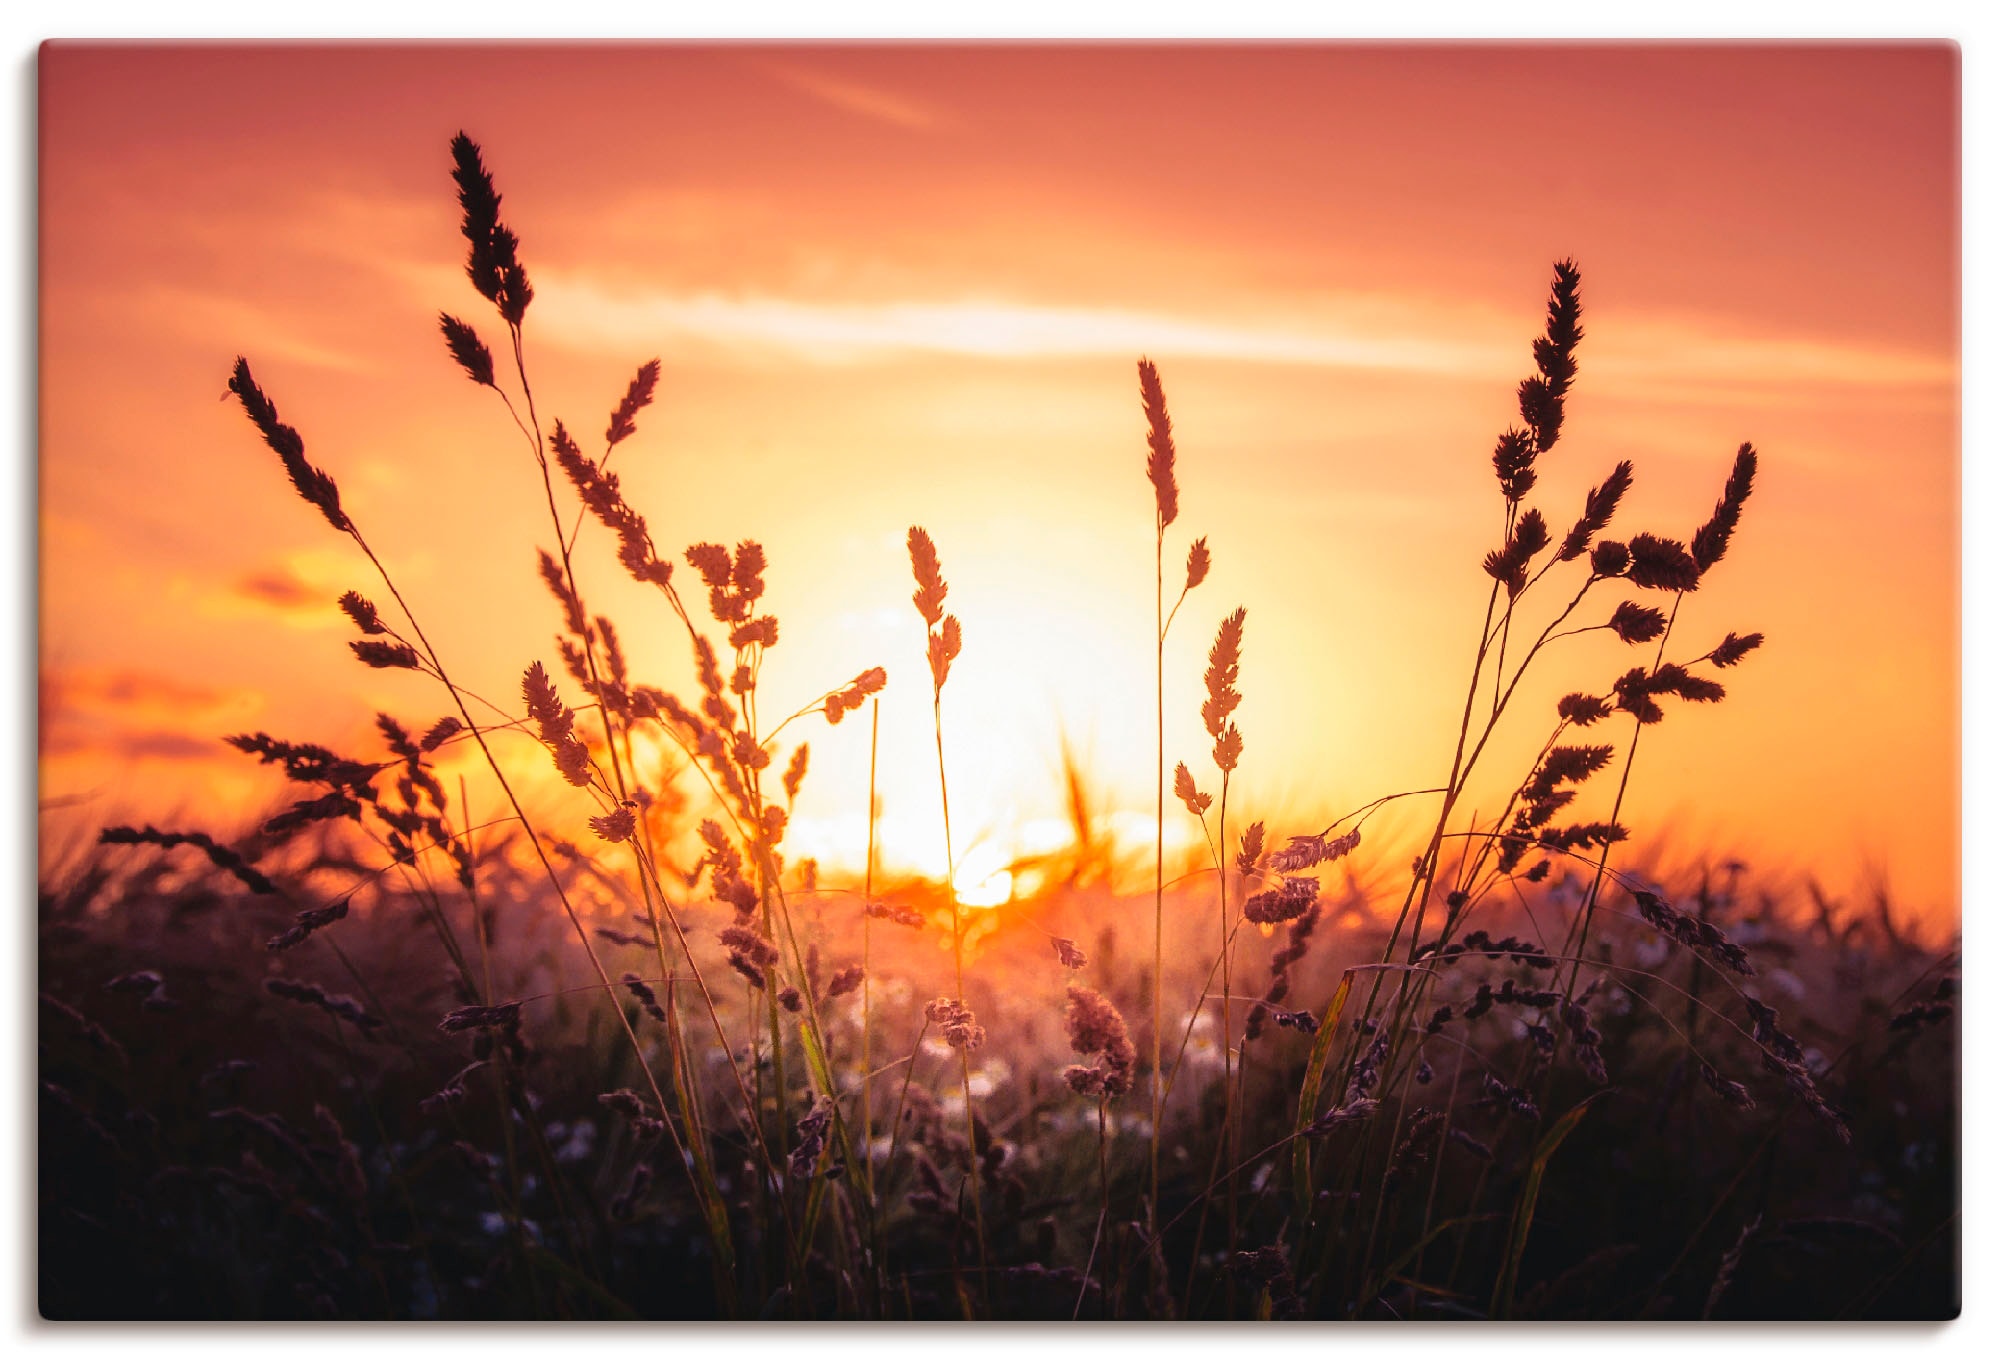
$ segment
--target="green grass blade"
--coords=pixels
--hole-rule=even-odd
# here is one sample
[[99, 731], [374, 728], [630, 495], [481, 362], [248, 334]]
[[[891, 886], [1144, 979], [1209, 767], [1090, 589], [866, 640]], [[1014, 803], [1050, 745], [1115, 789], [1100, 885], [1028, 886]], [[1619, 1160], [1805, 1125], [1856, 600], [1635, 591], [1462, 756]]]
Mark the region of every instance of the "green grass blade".
[[1605, 1092], [1598, 1092], [1573, 1107], [1553, 1126], [1537, 1145], [1510, 1224], [1507, 1252], [1489, 1307], [1489, 1314], [1503, 1319], [1510, 1318], [1520, 1264], [1531, 1228], [1540, 1186], [1549, 1161], [1592, 1103]]
[[1327, 1058], [1353, 983], [1353, 972], [1344, 975], [1320, 1023], [1302, 1082], [1294, 1130], [1293, 1168], [1296, 1220], [1302, 1235], [1311, 1204], [1312, 1173], [1310, 1140], [1303, 1133], [1317, 1115], [1317, 1106]]
[[684, 1035], [679, 1022], [678, 1002], [670, 990], [668, 997], [668, 1060], [670, 1087], [681, 1114], [686, 1146], [693, 1167], [697, 1195], [713, 1248], [712, 1264], [716, 1279], [718, 1304], [728, 1316], [735, 1314], [735, 1253], [726, 1204], [716, 1179], [706, 1131], [700, 1116], [699, 1099], [685, 1060]]

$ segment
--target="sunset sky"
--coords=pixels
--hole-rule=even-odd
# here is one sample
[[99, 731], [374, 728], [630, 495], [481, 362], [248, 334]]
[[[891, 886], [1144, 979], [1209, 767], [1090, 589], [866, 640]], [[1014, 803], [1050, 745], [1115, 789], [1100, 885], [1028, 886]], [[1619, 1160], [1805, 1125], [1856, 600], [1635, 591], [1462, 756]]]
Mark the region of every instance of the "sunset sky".
[[[1936, 924], [1958, 917], [1958, 54], [1942, 44], [1889, 47], [109, 47], [54, 44], [40, 60], [41, 772], [45, 847], [113, 819], [238, 828], [282, 791], [217, 738], [254, 728], [368, 754], [378, 708], [422, 726], [447, 710], [434, 683], [356, 666], [336, 597], [377, 591], [365, 560], [295, 496], [223, 387], [241, 352], [394, 571], [437, 647], [472, 689], [509, 702], [529, 661], [555, 664], [556, 610], [534, 577], [534, 548], [550, 541], [539, 476], [504, 409], [451, 365], [435, 330], [441, 308], [502, 333], [464, 278], [447, 143], [461, 127], [483, 144], [535, 288], [526, 337], [539, 411], [593, 434], [644, 359], [662, 359], [661, 396], [613, 464], [661, 546], [759, 539], [782, 632], [763, 682], [795, 704], [881, 664], [883, 840], [892, 863], [941, 869], [923, 626], [909, 602], [908, 525], [934, 534], [967, 642], [944, 699], [955, 833], [980, 873], [1059, 837], [1065, 740], [1128, 845], [1153, 833], [1152, 510], [1134, 360], [1159, 363], [1179, 439], [1182, 506], [1169, 554], [1205, 534], [1217, 563], [1168, 642], [1168, 756], [1205, 768], [1200, 669], [1220, 616], [1247, 607], [1240, 808], [1286, 834], [1445, 773], [1501, 517], [1488, 457], [1513, 408], [1556, 257], [1582, 265], [1585, 339], [1567, 421], [1532, 499], [1561, 527], [1617, 459], [1636, 463], [1636, 486], [1612, 531], [1687, 536], [1708, 514], [1739, 442], [1758, 446], [1761, 476], [1730, 554], [1682, 609], [1668, 658], [1698, 656], [1729, 630], [1767, 634], [1720, 706], [1677, 709], [1642, 744], [1624, 819], [1674, 863], [1738, 856], [1780, 882], [1811, 871], [1841, 894], [1876, 882]], [[819, 723], [791, 849], [851, 865], [865, 825], [868, 726]], [[578, 555], [593, 609], [614, 615], [641, 678], [688, 693], [685, 635], [588, 530]], [[1523, 690], [1514, 748], [1545, 736], [1555, 696], [1608, 683], [1641, 656], [1598, 632], [1563, 644]], [[555, 831], [581, 840], [587, 806], [553, 783], [534, 797]]]

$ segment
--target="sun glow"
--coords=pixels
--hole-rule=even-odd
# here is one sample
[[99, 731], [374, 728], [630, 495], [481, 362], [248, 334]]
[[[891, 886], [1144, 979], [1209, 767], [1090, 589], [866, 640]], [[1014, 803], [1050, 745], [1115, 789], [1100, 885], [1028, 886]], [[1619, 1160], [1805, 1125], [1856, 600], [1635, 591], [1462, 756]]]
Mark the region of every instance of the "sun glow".
[[1012, 900], [1014, 891], [1014, 875], [1002, 853], [989, 842], [973, 846], [963, 855], [956, 867], [954, 886], [956, 899], [964, 906], [989, 909], [1001, 906]]
[[[662, 394], [615, 465], [666, 557], [697, 540], [762, 542], [783, 639], [762, 678], [780, 711], [881, 664], [878, 864], [940, 881], [946, 870], [931, 696], [902, 535], [919, 522], [936, 538], [966, 641], [942, 703], [954, 840], [995, 849], [956, 880], [967, 904], [1034, 891], [1028, 826], [1066, 816], [1061, 750], [1074, 747], [1100, 828], [1125, 855], [1148, 858], [1154, 811], [1153, 537], [1132, 362], [1153, 357], [1171, 393], [1184, 502], [1165, 572], [1204, 534], [1216, 561], [1166, 643], [1167, 754], [1217, 793], [1198, 716], [1201, 665], [1218, 617], [1246, 605], [1242, 766], [1231, 791], [1231, 830], [1262, 816], [1273, 831], [1441, 776], [1481, 552], [1492, 432], [1506, 417], [1551, 240], [1575, 241], [1591, 280], [1584, 372], [1542, 493], [1567, 506], [1616, 458], [1635, 460], [1634, 526], [1681, 534], [1707, 510], [1734, 442], [1752, 437], [1767, 457], [1754, 514], [1692, 626], [1761, 628], [1774, 642], [1635, 779], [1630, 819], [1699, 842], [1730, 835], [1763, 866], [1847, 881], [1878, 869], [1918, 911], [1956, 916], [1956, 322], [1951, 158], [1912, 162], [1910, 118], [1949, 118], [1949, 83], [1912, 85], [1775, 181], [1719, 108], [1631, 137], [1619, 121], [1574, 130], [1566, 188], [1529, 196], [1459, 175], [1505, 141], [1469, 85], [1419, 99], [1324, 78], [1335, 58], [1274, 58], [1169, 119], [1222, 192], [1191, 206], [1183, 170], [1129, 157], [1119, 100], [1070, 106], [1059, 136], [1017, 115], [1022, 54], [927, 54], [886, 102], [848, 56], [763, 77], [821, 108], [810, 157], [763, 137], [756, 83], [705, 86], [706, 130], [584, 100], [494, 142], [539, 292], [529, 329], [540, 409], [594, 430], [628, 363], [663, 358]], [[352, 671], [333, 599], [370, 573], [246, 457], [240, 412], [213, 400], [228, 353], [247, 352], [401, 578], [457, 676], [503, 704], [556, 623], [519, 546], [543, 532], [547, 507], [510, 422], [453, 372], [421, 318], [462, 299], [456, 209], [438, 193], [437, 151], [409, 135], [487, 105], [448, 83], [408, 82], [312, 143], [325, 195], [276, 194], [270, 165], [295, 154], [274, 108], [240, 118], [224, 72], [287, 63], [304, 88], [379, 57], [210, 53], [202, 81], [136, 53], [73, 52], [49, 67], [42, 304], [43, 792], [74, 810], [44, 818], [55, 835], [116, 815], [155, 819], [188, 802], [247, 823], [284, 792], [216, 738], [255, 727], [373, 758], [376, 712], [436, 719], [438, 698], [416, 675]], [[787, 850], [843, 874], [865, 858], [869, 744], [859, 713], [835, 732], [806, 719], [784, 734], [814, 745]], [[587, 522], [575, 552], [584, 593], [619, 624], [634, 676], [687, 696], [686, 640]], [[1382, 137], [1338, 143], [1250, 114], [1279, 95], [1303, 109], [1374, 100]], [[1670, 204], [1685, 239], [1662, 249], [1664, 167], [1697, 157], [1716, 192]], [[1425, 186], [1417, 215], [1317, 197], [1326, 184]], [[1271, 178], [1205, 138], [1243, 119], [1294, 174]], [[1602, 633], [1563, 644], [1576, 685], [1624, 664]], [[1781, 261], [1745, 246], [1744, 212], [1781, 224], [1808, 206]], [[587, 811], [554, 787], [546, 800], [566, 839], [588, 841]], [[1435, 129], [1478, 127], [1480, 154], [1440, 163]], [[196, 678], [251, 696], [223, 715], [182, 695]], [[1166, 848], [1201, 847], [1201, 826], [1168, 801]], [[145, 251], [130, 244], [130, 196], [154, 203]], [[1844, 547], [1861, 522], [1894, 552], [1865, 559]], [[674, 167], [660, 187], [634, 188], [633, 163]], [[1857, 665], [1855, 635], [1896, 639]], [[882, 135], [905, 138], [915, 159], [884, 158]], [[1900, 449], [1897, 477], [1881, 482], [1879, 448]], [[1529, 224], [1488, 244], [1479, 222]], [[1906, 261], [1892, 288], [1870, 261]], [[104, 372], [136, 375], [105, 402]]]

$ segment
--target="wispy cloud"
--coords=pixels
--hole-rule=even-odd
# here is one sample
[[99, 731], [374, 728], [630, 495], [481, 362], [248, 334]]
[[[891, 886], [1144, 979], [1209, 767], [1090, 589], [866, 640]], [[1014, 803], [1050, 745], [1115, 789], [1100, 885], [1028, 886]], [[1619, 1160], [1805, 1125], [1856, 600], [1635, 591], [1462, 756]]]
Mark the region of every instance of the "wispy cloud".
[[[584, 352], [674, 351], [757, 367], [776, 362], [848, 367], [932, 355], [1027, 360], [1150, 354], [1274, 365], [1439, 374], [1485, 381], [1521, 376], [1528, 358], [1518, 316], [1492, 306], [1367, 294], [1248, 299], [1228, 317], [1121, 305], [1075, 305], [977, 295], [831, 300], [766, 291], [675, 288], [543, 267], [535, 270], [537, 332]], [[1919, 393], [1934, 401], [1951, 398], [1961, 378], [1957, 355], [1853, 340], [1750, 330], [1733, 317], [1624, 311], [1599, 308], [1589, 329], [1584, 360], [1600, 392], [1621, 397], [1718, 405], [1812, 399], [1843, 389]], [[349, 372], [372, 370], [369, 358], [313, 345], [239, 299], [159, 288], [154, 296], [193, 329], [262, 335], [265, 349], [303, 363]], [[793, 63], [771, 60], [759, 64], [786, 84], [859, 114], [910, 127], [936, 126], [945, 116], [918, 103]], [[430, 255], [332, 240], [318, 247], [383, 272], [425, 303], [463, 288], [460, 270]], [[419, 215], [416, 203], [390, 198], [376, 204], [385, 218], [400, 222]], [[371, 202], [331, 195], [329, 214], [354, 218]], [[713, 200], [702, 200], [706, 232], [734, 219]]]
[[975, 298], [945, 301], [822, 302], [763, 296], [617, 291], [585, 281], [544, 276], [538, 295], [544, 326], [575, 347], [698, 344], [747, 355], [776, 351], [793, 360], [846, 365], [929, 353], [1013, 359], [1159, 353], [1317, 366], [1445, 371], [1492, 366], [1497, 356], [1487, 350], [1417, 338], [1398, 338], [1329, 326], [1314, 330], [1242, 325], [1115, 308], [1072, 307]]
[[[1036, 359], [1155, 354], [1280, 365], [1432, 373], [1487, 379], [1517, 375], [1527, 362], [1525, 338], [1500, 335], [1485, 313], [1458, 316], [1412, 311], [1400, 320], [1386, 319], [1377, 298], [1348, 320], [1333, 301], [1298, 308], [1305, 321], [1216, 319], [1121, 307], [1070, 306], [973, 297], [950, 300], [824, 301], [777, 296], [612, 288], [589, 279], [549, 274], [540, 277], [540, 323], [560, 341], [578, 349], [678, 348], [743, 361], [852, 365], [930, 355]], [[1749, 392], [1859, 388], [1950, 394], [1959, 379], [1955, 356], [1783, 335], [1742, 333], [1720, 320], [1599, 314], [1586, 359], [1592, 374], [1622, 396], [1731, 399]]]
[[1951, 389], [1958, 381], [1960, 367], [1953, 356], [1785, 336], [1733, 334], [1691, 319], [1634, 318], [1599, 320], [1586, 343], [1594, 348], [1589, 361], [1595, 370], [1613, 378], [1659, 385], [1698, 384], [1705, 386], [1843, 386]]
[[767, 59], [757, 63], [765, 72], [781, 82], [828, 105], [862, 117], [914, 130], [930, 130], [945, 121], [940, 112], [913, 99], [873, 86], [833, 76], [824, 71], [794, 62]]

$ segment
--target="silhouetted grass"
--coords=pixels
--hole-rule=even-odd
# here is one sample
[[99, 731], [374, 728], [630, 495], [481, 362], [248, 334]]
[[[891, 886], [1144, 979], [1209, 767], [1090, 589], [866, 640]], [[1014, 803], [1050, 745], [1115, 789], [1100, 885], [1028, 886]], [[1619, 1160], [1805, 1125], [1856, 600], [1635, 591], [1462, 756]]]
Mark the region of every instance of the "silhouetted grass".
[[[373, 575], [339, 600], [361, 665], [416, 671], [437, 686], [437, 709], [416, 723], [380, 716], [380, 751], [362, 755], [256, 732], [230, 740], [299, 787], [248, 835], [110, 826], [91, 856], [44, 866], [41, 900], [41, 1307], [54, 1317], [1935, 1317], [1957, 1311], [1956, 948], [1926, 954], [1903, 938], [1885, 901], [1872, 914], [1773, 899], [1736, 866], [1661, 882], [1621, 818], [1643, 741], [1683, 705], [1716, 703], [1762, 634], [1680, 646], [1750, 501], [1758, 458], [1740, 447], [1710, 517], [1687, 534], [1608, 537], [1636, 470], [1610, 467], [1559, 539], [1531, 497], [1581, 369], [1582, 276], [1559, 262], [1513, 425], [1494, 444], [1495, 537], [1465, 553], [1487, 580], [1450, 764], [1317, 829], [1229, 821], [1231, 780], [1249, 751], [1231, 714], [1278, 651], [1253, 652], [1243, 606], [1220, 618], [1201, 702], [1214, 794], [1178, 759], [1172, 787], [1206, 843], [1177, 879], [1156, 848], [1152, 899], [1117, 892], [1073, 767], [1074, 864], [1001, 912], [968, 910], [944, 884], [881, 881], [871, 848], [860, 882], [829, 880], [785, 851], [790, 810], [812, 766], [800, 723], [839, 725], [890, 683], [872, 667], [787, 715], [760, 710], [780, 622], [760, 609], [771, 564], [758, 542], [696, 543], [672, 560], [610, 466], [654, 397], [659, 362], [638, 366], [593, 452], [536, 405], [528, 360], [533, 287], [479, 147], [462, 134], [451, 147], [470, 280], [506, 332], [500, 361], [471, 322], [440, 314], [447, 357], [492, 398], [500, 437], [521, 439], [549, 512], [538, 572], [561, 625], [551, 657], [523, 657], [520, 694], [502, 703], [464, 688], [246, 359], [229, 387], [295, 490]], [[1166, 818], [1165, 635], [1212, 560], [1197, 538], [1174, 607], [1165, 601], [1165, 531], [1179, 516], [1175, 437], [1158, 368], [1139, 366], [1155, 532], [1159, 828]], [[602, 553], [645, 587], [689, 650], [690, 700], [630, 672], [614, 621], [589, 607], [577, 554]], [[907, 539], [926, 640], [948, 865], [952, 863], [946, 683], [963, 641], [936, 543], [915, 527]], [[579, 847], [535, 824], [496, 745], [534, 743], [595, 836]], [[1588, 631], [1611, 632], [1637, 659], [1534, 714], [1515, 695]], [[474, 752], [508, 813], [478, 826], [437, 768], [447, 748]], [[1414, 844], [1363, 838], [1388, 805], [1420, 808]], [[1545, 734], [1525, 768], [1493, 769], [1498, 732]], [[941, 931], [950, 931], [950, 994], [936, 980]], [[646, 747], [679, 757], [650, 785]]]

